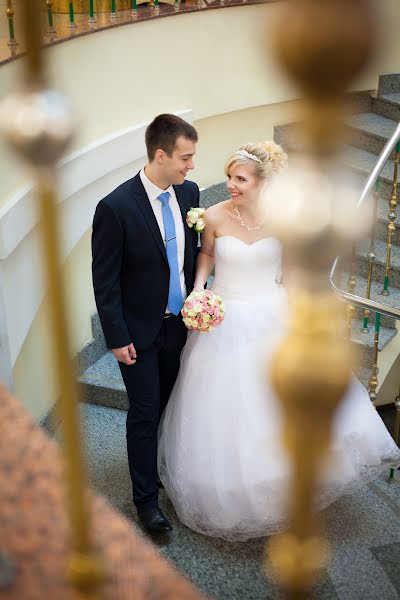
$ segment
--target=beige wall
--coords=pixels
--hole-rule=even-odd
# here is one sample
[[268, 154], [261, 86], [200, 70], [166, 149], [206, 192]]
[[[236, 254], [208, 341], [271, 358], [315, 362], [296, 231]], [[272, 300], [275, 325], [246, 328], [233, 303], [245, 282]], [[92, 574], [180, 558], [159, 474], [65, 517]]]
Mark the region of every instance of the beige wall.
[[[377, 405], [393, 404], [397, 396], [400, 396], [400, 344], [397, 344], [397, 352], [395, 360], [391, 365], [391, 367], [387, 374], [380, 370], [378, 377], [383, 381], [383, 383], [378, 391]], [[379, 364], [381, 364], [380, 360]]]
[[[48, 318], [49, 308], [47, 295], [42, 303], [14, 366], [13, 372], [15, 391], [17, 396], [37, 421], [41, 421], [53, 404], [58, 395], [58, 388], [52, 375], [52, 345], [49, 337]], [[66, 299], [68, 308], [71, 334], [71, 345], [74, 356], [91, 337], [90, 317], [95, 311], [95, 306], [91, 282], [91, 271], [90, 230], [81, 239], [69, 256], [64, 265], [63, 271], [66, 284]]]
[[47, 299], [42, 304], [33, 323], [13, 369], [14, 391], [16, 395], [36, 421], [40, 421], [52, 406], [58, 395], [58, 388], [52, 375], [51, 350], [47, 317], [49, 309]]
[[400, 323], [398, 320], [397, 325], [398, 332], [396, 336], [378, 355], [378, 367], [379, 367], [377, 392], [378, 396], [376, 403], [378, 405], [383, 405], [393, 403], [397, 395], [399, 395], [400, 377], [400, 333], [399, 329]]

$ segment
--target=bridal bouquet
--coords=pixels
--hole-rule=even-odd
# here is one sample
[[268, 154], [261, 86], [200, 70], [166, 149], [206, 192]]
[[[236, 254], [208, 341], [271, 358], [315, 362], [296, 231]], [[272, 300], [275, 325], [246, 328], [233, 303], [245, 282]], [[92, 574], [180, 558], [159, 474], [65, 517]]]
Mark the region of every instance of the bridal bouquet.
[[203, 220], [205, 209], [197, 207], [190, 209], [187, 213], [186, 218], [186, 222], [189, 228], [194, 228], [197, 233], [202, 233], [204, 229], [204, 218]]
[[181, 312], [183, 317], [183, 321], [188, 329], [193, 329], [202, 332], [208, 332], [212, 330], [223, 322], [225, 309], [221, 298], [210, 290], [193, 291], [188, 297], [185, 302]]

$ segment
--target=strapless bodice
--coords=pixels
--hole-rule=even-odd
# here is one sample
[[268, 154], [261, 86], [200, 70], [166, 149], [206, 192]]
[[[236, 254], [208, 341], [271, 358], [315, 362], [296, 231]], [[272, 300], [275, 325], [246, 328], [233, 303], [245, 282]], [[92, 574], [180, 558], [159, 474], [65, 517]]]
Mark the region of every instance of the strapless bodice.
[[277, 290], [277, 282], [281, 274], [281, 267], [282, 247], [279, 241], [272, 237], [263, 238], [250, 245], [233, 236], [226, 236], [215, 238], [215, 279], [211, 288], [225, 299], [245, 299], [263, 295]]

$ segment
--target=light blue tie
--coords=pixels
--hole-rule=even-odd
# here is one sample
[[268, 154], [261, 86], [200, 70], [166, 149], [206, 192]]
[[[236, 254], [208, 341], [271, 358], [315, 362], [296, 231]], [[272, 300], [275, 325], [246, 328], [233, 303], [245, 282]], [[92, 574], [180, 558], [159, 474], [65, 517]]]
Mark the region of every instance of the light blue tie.
[[170, 275], [168, 301], [168, 308], [174, 315], [178, 315], [183, 305], [183, 300], [180, 281], [180, 277], [178, 261], [178, 253], [174, 217], [171, 209], [169, 205], [169, 198], [170, 194], [168, 191], [160, 194], [159, 198], [162, 204], [162, 215], [165, 229], [166, 249], [167, 258], [170, 270]]

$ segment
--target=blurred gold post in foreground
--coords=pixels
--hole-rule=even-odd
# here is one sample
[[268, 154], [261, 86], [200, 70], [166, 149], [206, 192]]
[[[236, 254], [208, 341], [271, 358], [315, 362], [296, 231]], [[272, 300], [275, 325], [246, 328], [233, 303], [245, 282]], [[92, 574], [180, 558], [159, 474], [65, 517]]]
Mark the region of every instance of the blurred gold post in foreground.
[[328, 452], [334, 414], [344, 394], [350, 378], [351, 361], [349, 345], [338, 334], [344, 311], [330, 291], [328, 274], [334, 258], [345, 247], [348, 252], [357, 237], [364, 233], [363, 226], [357, 222], [356, 213], [348, 214], [347, 224], [333, 207], [345, 206], [346, 186], [342, 181], [336, 159], [344, 125], [344, 93], [371, 53], [374, 36], [374, 22], [368, 0], [291, 0], [287, 4], [276, 32], [276, 49], [279, 60], [301, 89], [305, 97], [304, 134], [305, 151], [301, 160], [294, 160], [287, 175], [270, 190], [270, 217], [275, 233], [283, 242], [289, 276], [284, 282], [288, 290], [291, 314], [289, 332], [276, 352], [271, 369], [271, 377], [281, 403], [283, 418], [283, 436], [292, 470], [288, 509], [291, 529], [273, 538], [268, 547], [268, 565], [290, 599], [306, 599], [327, 559], [327, 544], [321, 534], [314, 508], [321, 475]]
[[103, 579], [101, 563], [92, 546], [90, 510], [86, 495], [87, 482], [81, 446], [77, 388], [71, 362], [70, 347], [66, 316], [65, 299], [60, 271], [60, 238], [57, 217], [55, 178], [55, 167], [72, 136], [72, 121], [63, 97], [47, 87], [45, 68], [41, 51], [40, 0], [25, 0], [21, 6], [27, 55], [24, 66], [23, 80], [24, 84], [23, 91], [7, 98], [2, 107], [1, 123], [3, 131], [11, 146], [27, 163], [32, 170], [36, 183], [42, 223], [43, 249], [49, 289], [50, 317], [56, 373], [60, 389], [60, 407], [65, 451], [66, 479], [71, 536], [71, 554], [67, 575], [83, 598], [99, 598], [96, 589]]

